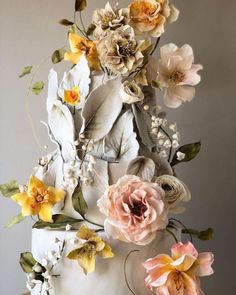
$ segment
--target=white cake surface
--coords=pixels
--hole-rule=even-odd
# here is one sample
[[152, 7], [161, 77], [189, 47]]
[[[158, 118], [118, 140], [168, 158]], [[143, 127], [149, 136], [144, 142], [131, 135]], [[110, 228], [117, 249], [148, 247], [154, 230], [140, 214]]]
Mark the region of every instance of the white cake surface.
[[[53, 295], [101, 295], [105, 294], [114, 295], [130, 295], [131, 293], [125, 282], [124, 271], [124, 261], [129, 252], [133, 250], [140, 250], [140, 252], [135, 252], [131, 254], [127, 262], [127, 278], [130, 286], [136, 295], [149, 295], [153, 294], [147, 288], [144, 281], [145, 277], [145, 271], [141, 264], [147, 259], [155, 256], [161, 253], [169, 253], [171, 245], [174, 243], [173, 237], [166, 232], [159, 232], [155, 240], [149, 246], [140, 246], [110, 239], [109, 243], [112, 248], [115, 255], [114, 258], [108, 259], [96, 258], [96, 268], [94, 273], [85, 275], [82, 269], [76, 261], [62, 258], [55, 269], [54, 274], [60, 274], [60, 276], [52, 279]], [[47, 251], [55, 250], [56, 246], [54, 242], [55, 238], [66, 239], [66, 244], [65, 253], [77, 247], [70, 241], [75, 237], [76, 231], [53, 231], [41, 229], [33, 229], [32, 238], [32, 251], [33, 255], [37, 261], [41, 261]], [[36, 286], [30, 294], [35, 295], [39, 294], [40, 287]], [[100, 234], [106, 239], [105, 234]]]

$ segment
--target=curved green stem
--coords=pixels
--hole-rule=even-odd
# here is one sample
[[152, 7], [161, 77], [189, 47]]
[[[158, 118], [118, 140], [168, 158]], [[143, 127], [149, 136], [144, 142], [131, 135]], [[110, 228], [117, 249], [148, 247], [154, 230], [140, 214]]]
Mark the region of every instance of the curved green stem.
[[174, 239], [176, 243], [180, 243], [179, 242], [176, 236], [172, 231], [167, 228], [166, 227], [166, 231], [171, 235], [172, 235], [172, 236]]
[[102, 228], [103, 230], [104, 228], [104, 226], [94, 222], [88, 219], [84, 216], [83, 217], [84, 221], [85, 221], [91, 224]]
[[184, 225], [185, 224], [180, 221], [180, 220], [173, 218], [169, 219], [175, 221], [178, 223], [183, 227], [184, 230], [185, 228], [186, 233], [188, 233], [190, 237], [190, 241], [193, 242], [193, 238], [191, 233], [188, 228]]
[[150, 55], [153, 55], [156, 50], [158, 45], [160, 41], [160, 37], [158, 37], [154, 46], [153, 50], [151, 51]]
[[138, 252], [141, 250], [133, 250], [129, 252], [125, 259], [124, 264], [124, 275], [126, 284], [128, 288], [133, 295], [137, 295], [135, 293], [131, 288], [128, 281], [126, 269], [128, 259], [132, 253]]

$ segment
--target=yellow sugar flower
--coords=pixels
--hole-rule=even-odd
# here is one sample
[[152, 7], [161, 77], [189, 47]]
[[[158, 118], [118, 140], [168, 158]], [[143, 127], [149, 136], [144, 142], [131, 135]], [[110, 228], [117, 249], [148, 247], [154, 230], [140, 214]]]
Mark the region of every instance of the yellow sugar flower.
[[77, 64], [80, 60], [81, 56], [85, 53], [88, 61], [89, 67], [94, 70], [99, 70], [100, 68], [100, 63], [96, 46], [96, 43], [71, 32], [69, 35], [69, 42], [71, 50], [71, 52], [66, 52], [64, 56], [64, 59], [69, 61], [73, 63], [73, 64]]
[[61, 201], [65, 197], [66, 193], [65, 191], [48, 186], [47, 186], [40, 180], [34, 176], [30, 176], [29, 182], [27, 190], [16, 194], [10, 197], [15, 201], [22, 207], [22, 215], [24, 216], [39, 215], [40, 219], [46, 222], [53, 222], [52, 217], [52, 209], [53, 205]]
[[77, 237], [82, 240], [86, 241], [80, 245], [77, 249], [71, 251], [67, 256], [68, 258], [73, 260], [77, 260], [79, 264], [83, 269], [84, 273], [86, 274], [94, 272], [95, 268], [95, 259], [96, 255], [100, 255], [103, 258], [112, 258], [114, 255], [111, 248], [107, 243], [107, 242], [97, 235], [95, 231], [89, 229], [86, 225], [82, 225], [77, 233]]
[[76, 106], [80, 101], [81, 96], [80, 91], [80, 90], [79, 86], [74, 86], [72, 90], [65, 90], [64, 93], [64, 101], [69, 104], [73, 106]]

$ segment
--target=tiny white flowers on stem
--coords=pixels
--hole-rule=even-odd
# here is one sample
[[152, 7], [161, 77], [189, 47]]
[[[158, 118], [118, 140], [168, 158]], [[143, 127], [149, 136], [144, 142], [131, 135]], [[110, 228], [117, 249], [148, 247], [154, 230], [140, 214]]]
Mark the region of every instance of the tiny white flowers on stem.
[[203, 69], [202, 65], [198, 64], [193, 64], [194, 60], [193, 50], [190, 45], [185, 45], [179, 48], [174, 44], [170, 43], [160, 48], [160, 59], [158, 63], [158, 81], [164, 89], [164, 101], [167, 106], [172, 108], [176, 108], [180, 106], [183, 102], [190, 101], [194, 98], [195, 94], [195, 89], [193, 86], [197, 85], [200, 82], [201, 78], [198, 71]]

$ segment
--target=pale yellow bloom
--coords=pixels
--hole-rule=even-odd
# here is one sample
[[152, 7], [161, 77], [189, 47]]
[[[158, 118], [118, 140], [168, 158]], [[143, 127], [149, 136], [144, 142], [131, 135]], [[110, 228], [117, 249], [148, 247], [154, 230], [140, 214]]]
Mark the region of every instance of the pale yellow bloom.
[[64, 59], [69, 61], [73, 63], [73, 64], [77, 64], [80, 60], [80, 59], [84, 52], [89, 63], [89, 67], [94, 70], [99, 70], [100, 68], [100, 63], [96, 46], [96, 43], [71, 32], [69, 35], [69, 42], [71, 50], [71, 52], [66, 52], [64, 56]]
[[46, 222], [52, 222], [52, 209], [53, 205], [61, 201], [65, 197], [66, 193], [65, 191], [48, 186], [47, 186], [40, 180], [36, 176], [31, 176], [29, 182], [27, 190], [23, 192], [15, 194], [11, 198], [19, 204], [22, 208], [22, 215], [24, 216], [39, 215], [40, 219]]
[[103, 258], [112, 258], [114, 255], [111, 248], [107, 243], [107, 242], [97, 235], [95, 231], [89, 229], [86, 225], [82, 225], [77, 233], [77, 237], [82, 240], [86, 241], [79, 246], [79, 247], [74, 250], [71, 251], [67, 256], [68, 258], [73, 260], [77, 260], [79, 264], [83, 269], [85, 274], [91, 273], [94, 272], [95, 268], [95, 259], [96, 255], [100, 255]]

